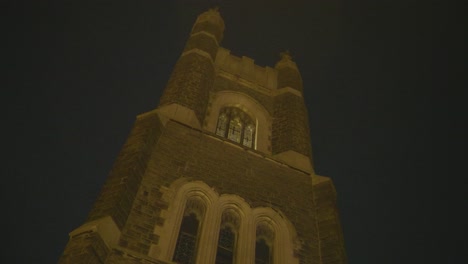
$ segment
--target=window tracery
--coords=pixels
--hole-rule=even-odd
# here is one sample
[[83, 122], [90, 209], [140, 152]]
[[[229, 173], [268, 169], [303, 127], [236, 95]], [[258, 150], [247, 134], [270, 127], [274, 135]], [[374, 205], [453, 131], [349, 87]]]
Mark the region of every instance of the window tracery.
[[222, 113], [219, 115], [217, 127], [216, 134], [224, 137], [226, 134], [226, 130], [228, 118], [226, 114], [224, 113]]
[[216, 264], [230, 264], [234, 263], [234, 251], [236, 236], [234, 232], [230, 226], [224, 226], [220, 231], [219, 235], [217, 251], [216, 256]]
[[273, 263], [272, 252], [272, 243], [274, 240], [274, 232], [270, 226], [266, 223], [261, 223], [257, 225], [256, 233], [255, 256], [255, 264], [268, 264]]
[[240, 222], [238, 215], [232, 210], [228, 210], [222, 213], [222, 218], [221, 227], [219, 235], [216, 257], [216, 264], [230, 264], [235, 263], [235, 254], [238, 230]]
[[244, 130], [243, 145], [248, 147], [252, 147], [253, 143], [254, 129], [252, 125], [250, 124], [246, 126]]
[[189, 264], [195, 262], [195, 254], [197, 239], [198, 230], [199, 222], [195, 214], [191, 213], [190, 215], [184, 216], [179, 233], [179, 236], [177, 241], [176, 248], [173, 261], [180, 263], [185, 263]]
[[227, 138], [233, 142], [240, 143], [245, 146], [251, 148], [254, 146], [255, 130], [255, 123], [250, 116], [240, 109], [236, 107], [224, 107], [220, 112], [217, 125], [216, 132], [217, 135]]
[[187, 201], [186, 207], [180, 228], [175, 250], [173, 260], [178, 263], [188, 264], [195, 263], [196, 257], [196, 252], [198, 245], [199, 228], [205, 211], [203, 204], [193, 198]]

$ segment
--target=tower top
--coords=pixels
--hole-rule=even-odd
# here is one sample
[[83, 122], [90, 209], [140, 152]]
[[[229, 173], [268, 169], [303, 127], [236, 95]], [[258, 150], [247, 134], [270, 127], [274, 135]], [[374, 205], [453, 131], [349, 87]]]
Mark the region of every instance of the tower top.
[[208, 22], [216, 24], [222, 27], [222, 30], [224, 30], [224, 22], [219, 11], [219, 7], [216, 6], [216, 7], [208, 9], [208, 10], [200, 14], [197, 19], [195, 24], [202, 22]]
[[282, 61], [287, 60], [287, 61], [291, 61], [292, 59], [292, 57], [289, 51], [290, 50], [287, 50], [283, 52], [280, 52], [280, 57]]
[[288, 49], [287, 51], [280, 52], [280, 60], [276, 63], [275, 68], [278, 69], [286, 67], [289, 67], [294, 69], [298, 71], [298, 69], [296, 63], [292, 60], [292, 56]]

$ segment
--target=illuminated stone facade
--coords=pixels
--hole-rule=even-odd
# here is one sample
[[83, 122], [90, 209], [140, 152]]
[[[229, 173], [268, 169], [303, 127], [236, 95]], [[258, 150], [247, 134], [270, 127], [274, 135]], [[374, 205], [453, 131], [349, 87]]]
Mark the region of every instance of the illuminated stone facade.
[[224, 22], [217, 10], [209, 10], [197, 18], [186, 46], [175, 66], [159, 105], [156, 109], [138, 116], [131, 132], [119, 155], [99, 196], [85, 223], [70, 233], [70, 238], [59, 263], [255, 263], [346, 263], [343, 239], [336, 207], [336, 193], [330, 178], [315, 175], [312, 163], [307, 113], [302, 94], [303, 86], [299, 70], [288, 54], [284, 53], [274, 68], [257, 66], [249, 57], [238, 58], [220, 46], [224, 30]]

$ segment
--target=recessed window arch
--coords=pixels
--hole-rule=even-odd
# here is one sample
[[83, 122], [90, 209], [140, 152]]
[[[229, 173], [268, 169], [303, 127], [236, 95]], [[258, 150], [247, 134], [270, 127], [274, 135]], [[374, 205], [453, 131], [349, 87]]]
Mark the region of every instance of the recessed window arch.
[[264, 222], [259, 222], [256, 228], [256, 232], [255, 255], [255, 264], [269, 264], [273, 263], [273, 252], [274, 232], [272, 227], [268, 223]]
[[254, 148], [256, 127], [255, 122], [246, 112], [237, 107], [223, 107], [218, 116], [218, 120], [216, 130], [217, 135], [228, 139], [234, 142], [239, 143], [246, 147]]
[[[218, 120], [224, 107], [236, 107], [245, 111], [254, 120], [252, 135], [252, 148], [264, 153], [271, 154], [271, 137], [272, 117], [270, 112], [267, 107], [249, 95], [237, 91], [223, 90], [214, 93], [210, 99], [210, 106], [203, 122], [203, 129], [216, 134], [217, 130]], [[250, 144], [247, 139], [246, 144]]]
[[[221, 229], [225, 230], [224, 234], [227, 241], [234, 241], [234, 243], [227, 243], [228, 248], [233, 248], [233, 263], [255, 263], [256, 258], [263, 259], [268, 263], [279, 264], [283, 263], [298, 264], [300, 259], [293, 253], [301, 248], [297, 244], [297, 235], [294, 227], [280, 211], [267, 207], [258, 207], [252, 208], [242, 197], [232, 194], [224, 194], [220, 195], [211, 187], [202, 181], [194, 181], [188, 178], [180, 178], [171, 184], [170, 188], [162, 188], [163, 199], [170, 204], [164, 213], [166, 218], [163, 225], [155, 228], [154, 233], [160, 236], [159, 243], [152, 245], [149, 253], [151, 257], [158, 258], [170, 263], [186, 263], [174, 260], [178, 240], [182, 226], [183, 219], [188, 216], [197, 218], [198, 226], [194, 255], [195, 263], [216, 263], [218, 244]], [[259, 250], [263, 253], [256, 254], [256, 249], [262, 249], [262, 245], [264, 250]]]
[[197, 250], [199, 242], [199, 236], [201, 224], [204, 218], [205, 213], [206, 209], [202, 201], [194, 197], [191, 199], [187, 200], [186, 206], [179, 231], [179, 232], [173, 258], [173, 261], [179, 263], [187, 264], [196, 263], [196, 258]]
[[216, 259], [215, 264], [230, 264], [235, 263], [237, 245], [240, 222], [240, 216], [233, 209], [228, 209], [223, 212], [222, 216], [217, 247]]

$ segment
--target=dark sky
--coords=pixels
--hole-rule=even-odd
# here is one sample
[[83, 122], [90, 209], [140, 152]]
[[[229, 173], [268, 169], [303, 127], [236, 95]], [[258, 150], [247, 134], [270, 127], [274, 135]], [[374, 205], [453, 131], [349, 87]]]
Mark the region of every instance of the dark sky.
[[[2, 196], [6, 208], [2, 218], [5, 236], [1, 257], [2, 263], [56, 263], [68, 240], [68, 233], [83, 223], [137, 115], [155, 108], [197, 15], [217, 4], [227, 26], [222, 45], [238, 56], [249, 56], [259, 65], [273, 67], [281, 51], [289, 49], [303, 76], [306, 103], [308, 107], [316, 174], [330, 176], [335, 183], [349, 264], [442, 263], [460, 263], [467, 246], [466, 227], [459, 214], [466, 211], [466, 190], [448, 163], [449, 137], [443, 132], [450, 125], [442, 105], [448, 98], [438, 91], [440, 87], [448, 88], [455, 83], [453, 77], [463, 73], [448, 70], [448, 50], [464, 46], [445, 38], [446, 32], [458, 19], [447, 14], [447, 9], [438, 2], [330, 0], [288, 1], [166, 1], [160, 0], [64, 1], [33, 1], [5, 4], [8, 15], [3, 64], [7, 79], [7, 113], [3, 129], [7, 162], [3, 167]], [[465, 130], [459, 129], [466, 121], [466, 113], [458, 117], [458, 135], [465, 137]]]

